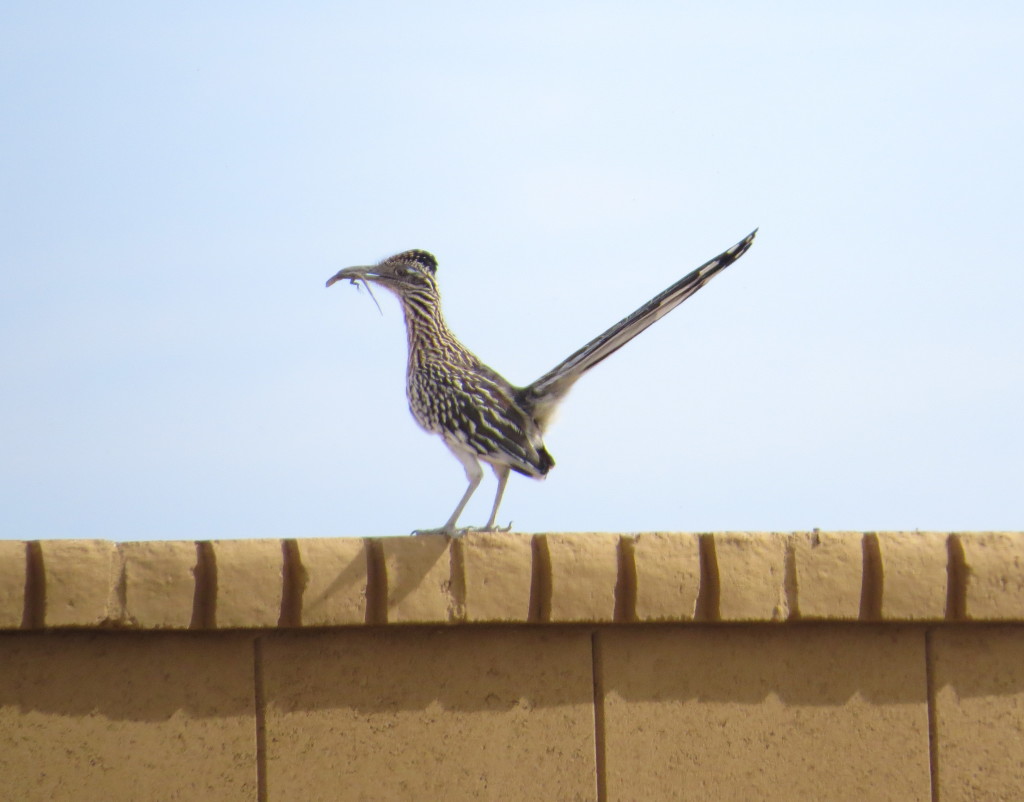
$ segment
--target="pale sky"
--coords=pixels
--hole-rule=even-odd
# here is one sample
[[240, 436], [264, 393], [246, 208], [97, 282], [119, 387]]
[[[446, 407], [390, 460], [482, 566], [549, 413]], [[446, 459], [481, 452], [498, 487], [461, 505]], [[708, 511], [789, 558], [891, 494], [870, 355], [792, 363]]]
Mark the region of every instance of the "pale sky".
[[[364, 291], [323, 282], [340, 268], [420, 247], [436, 254], [449, 325], [470, 349], [516, 384], [528, 383], [663, 288], [759, 226], [759, 239], [743, 260], [577, 383], [545, 440], [557, 464], [543, 483], [512, 475], [499, 518], [520, 531], [1024, 529], [1024, 223], [1024, 7], [1019, 3], [859, 3], [840, 11], [818, 3], [301, 3], [4, 3], [0, 9], [0, 267], [0, 537], [146, 539], [394, 535], [442, 524], [466, 487], [462, 469], [438, 438], [420, 431], [406, 409], [404, 324], [396, 301], [381, 290], [382, 317]], [[490, 471], [460, 523], [484, 523], [495, 491]]]

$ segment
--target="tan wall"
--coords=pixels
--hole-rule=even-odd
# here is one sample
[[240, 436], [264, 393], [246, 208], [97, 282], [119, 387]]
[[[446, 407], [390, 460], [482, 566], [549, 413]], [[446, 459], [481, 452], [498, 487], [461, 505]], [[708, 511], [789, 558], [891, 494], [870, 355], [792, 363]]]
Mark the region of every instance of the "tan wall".
[[369, 799], [1020, 800], [1024, 789], [1024, 533], [825, 533], [700, 535], [647, 533], [639, 535], [490, 535], [381, 539], [125, 543], [94, 541], [0, 542], [0, 800], [168, 799], [257, 800]]

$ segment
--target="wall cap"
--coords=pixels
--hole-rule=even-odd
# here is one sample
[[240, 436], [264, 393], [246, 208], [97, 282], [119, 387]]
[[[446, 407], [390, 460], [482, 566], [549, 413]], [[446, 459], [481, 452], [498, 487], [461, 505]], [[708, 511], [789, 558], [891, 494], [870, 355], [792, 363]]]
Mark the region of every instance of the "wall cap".
[[833, 621], [866, 622], [1024, 622], [1024, 532], [812, 532], [613, 533], [470, 533], [462, 537], [338, 538], [115, 542], [99, 540], [0, 541], [0, 630], [81, 629], [195, 630], [417, 624], [675, 623]]

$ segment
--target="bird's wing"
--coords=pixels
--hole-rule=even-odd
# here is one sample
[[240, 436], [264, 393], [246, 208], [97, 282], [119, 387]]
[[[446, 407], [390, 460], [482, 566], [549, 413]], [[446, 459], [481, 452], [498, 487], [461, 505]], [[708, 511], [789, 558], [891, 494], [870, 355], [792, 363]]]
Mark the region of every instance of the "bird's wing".
[[542, 430], [550, 418], [555, 407], [581, 375], [616, 351], [659, 319], [677, 307], [719, 273], [739, 258], [749, 249], [757, 233], [756, 229], [741, 241], [695, 270], [653, 298], [634, 312], [585, 345], [551, 370], [529, 385], [520, 389], [516, 397], [517, 402], [529, 412]]
[[544, 476], [555, 463], [544, 448], [540, 431], [529, 415], [518, 406], [513, 397], [514, 388], [498, 376], [493, 379], [488, 375], [491, 371], [476, 371], [450, 365], [447, 369], [448, 382], [432, 382], [432, 403], [446, 440], [455, 448], [463, 448], [488, 461], [507, 465], [517, 472], [534, 477]]

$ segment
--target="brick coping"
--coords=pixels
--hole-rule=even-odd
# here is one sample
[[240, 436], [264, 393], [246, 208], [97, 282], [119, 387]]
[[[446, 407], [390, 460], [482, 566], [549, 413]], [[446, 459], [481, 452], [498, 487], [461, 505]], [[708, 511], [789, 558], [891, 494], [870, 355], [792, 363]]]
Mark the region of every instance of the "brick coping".
[[413, 624], [511, 623], [515, 624], [777, 622], [817, 620], [859, 622], [1024, 621], [1024, 532], [810, 532], [786, 533], [471, 533], [455, 539], [446, 536], [114, 542], [102, 540], [0, 541], [0, 630], [35, 630], [53, 628], [127, 628], [145, 630], [189, 630]]

